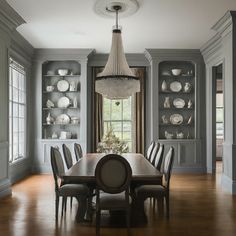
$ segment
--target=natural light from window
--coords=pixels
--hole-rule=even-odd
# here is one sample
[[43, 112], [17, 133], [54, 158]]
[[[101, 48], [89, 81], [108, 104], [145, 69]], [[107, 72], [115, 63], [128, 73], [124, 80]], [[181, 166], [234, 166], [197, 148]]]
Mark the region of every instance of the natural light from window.
[[12, 59], [10, 57], [9, 70], [9, 162], [13, 162], [21, 158], [25, 157], [25, 147], [26, 141], [25, 143], [26, 133], [26, 75], [24, 67]]
[[114, 133], [121, 141], [125, 141], [127, 144], [129, 148], [129, 152], [132, 152], [132, 119], [132, 97], [127, 98], [129, 99], [117, 100], [112, 100], [105, 98], [103, 98], [103, 120], [104, 124], [103, 126], [104, 128], [103, 133], [106, 134], [108, 130], [112, 129]]

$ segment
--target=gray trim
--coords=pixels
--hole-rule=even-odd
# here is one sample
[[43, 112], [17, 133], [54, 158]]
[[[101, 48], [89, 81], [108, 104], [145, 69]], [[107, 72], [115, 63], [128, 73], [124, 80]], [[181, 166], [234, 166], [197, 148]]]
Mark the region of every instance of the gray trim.
[[0, 180], [0, 198], [4, 197], [8, 195], [11, 195], [12, 191], [11, 190], [11, 184], [9, 179], [3, 179], [5, 180]]
[[232, 179], [224, 174], [222, 174], [221, 181], [221, 185], [223, 190], [230, 193], [235, 195], [236, 193], [236, 180], [232, 180]]
[[24, 23], [26, 23], [22, 17], [5, 1], [0, 1], [0, 27], [1, 27], [9, 33], [13, 30], [17, 28], [19, 26]]

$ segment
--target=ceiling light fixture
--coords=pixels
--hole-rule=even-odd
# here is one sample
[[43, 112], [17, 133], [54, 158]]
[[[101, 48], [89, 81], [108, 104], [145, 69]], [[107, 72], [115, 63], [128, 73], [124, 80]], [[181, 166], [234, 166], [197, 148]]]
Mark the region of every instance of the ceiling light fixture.
[[118, 25], [118, 14], [122, 9], [122, 5], [115, 5], [106, 10], [112, 11], [116, 13], [116, 24], [112, 34], [112, 43], [110, 53], [107, 62], [103, 71], [96, 76], [95, 89], [96, 92], [101, 94], [105, 97], [111, 99], [123, 99], [127, 98], [135, 93], [140, 91], [140, 82], [138, 77], [136, 77], [129, 67], [124, 52], [121, 35], [121, 30]]

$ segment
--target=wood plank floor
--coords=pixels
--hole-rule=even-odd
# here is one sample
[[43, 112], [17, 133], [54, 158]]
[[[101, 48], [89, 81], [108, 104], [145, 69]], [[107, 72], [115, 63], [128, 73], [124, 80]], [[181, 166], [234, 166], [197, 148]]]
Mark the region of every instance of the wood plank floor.
[[[168, 220], [162, 215], [158, 214], [157, 209], [153, 212], [152, 203], [147, 199], [145, 207], [148, 218], [148, 224], [141, 226], [131, 228], [131, 235], [138, 236], [152, 236], [156, 235], [175, 236], [181, 235], [188, 236], [236, 236], [236, 197], [223, 192], [220, 187], [220, 174], [215, 176], [207, 175], [173, 175], [171, 183], [171, 210], [170, 219]], [[48, 175], [33, 175], [14, 185], [12, 196], [0, 200], [0, 236], [32, 236], [71, 235], [95, 235], [94, 221], [92, 224], [78, 224], [74, 220], [77, 204], [74, 199], [72, 211], [68, 207], [66, 216], [60, 219], [57, 225], [55, 222], [54, 207], [54, 186], [52, 176]], [[107, 227], [109, 217], [105, 215], [101, 231], [101, 235], [122, 236], [128, 234], [125, 227], [112, 226]]]

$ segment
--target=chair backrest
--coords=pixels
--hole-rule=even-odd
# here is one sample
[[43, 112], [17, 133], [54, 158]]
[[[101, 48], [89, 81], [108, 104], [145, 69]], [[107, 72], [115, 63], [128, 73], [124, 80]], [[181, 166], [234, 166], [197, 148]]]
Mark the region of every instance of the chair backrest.
[[57, 191], [59, 187], [58, 182], [58, 181], [63, 174], [65, 173], [63, 160], [62, 159], [59, 149], [54, 147], [51, 147], [51, 164], [54, 178], [55, 182], [55, 188]]
[[71, 153], [69, 148], [64, 144], [62, 146], [64, 157], [65, 162], [68, 169], [72, 167], [73, 165], [73, 161]]
[[157, 154], [160, 146], [160, 143], [155, 143], [151, 156], [149, 161], [150, 161], [151, 164], [154, 165]]
[[95, 173], [97, 189], [101, 189], [105, 192], [113, 194], [122, 192], [129, 189], [130, 182], [132, 175], [132, 170], [128, 161], [123, 157], [119, 155], [115, 154], [109, 154], [100, 159], [96, 166]]
[[174, 157], [174, 148], [172, 147], [171, 146], [165, 157], [164, 161], [163, 172], [165, 180], [167, 190], [168, 188], [169, 190], [169, 186], [171, 174], [173, 165]]
[[156, 168], [156, 169], [160, 171], [161, 169], [163, 159], [164, 149], [164, 145], [162, 144], [161, 143], [157, 153], [155, 160], [154, 165]]
[[147, 150], [146, 157], [149, 161], [150, 160], [152, 152], [153, 152], [153, 149], [155, 145], [155, 143], [156, 142], [152, 141], [149, 146]]
[[83, 155], [82, 148], [80, 144], [76, 143], [74, 145], [74, 149], [76, 160], [76, 161], [80, 161], [78, 160], [81, 159]]

